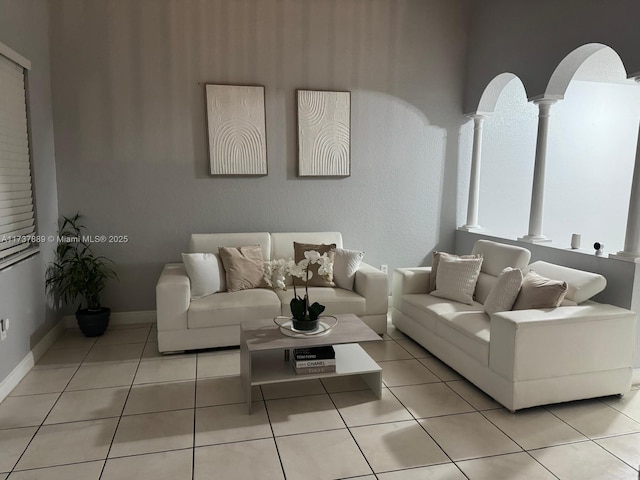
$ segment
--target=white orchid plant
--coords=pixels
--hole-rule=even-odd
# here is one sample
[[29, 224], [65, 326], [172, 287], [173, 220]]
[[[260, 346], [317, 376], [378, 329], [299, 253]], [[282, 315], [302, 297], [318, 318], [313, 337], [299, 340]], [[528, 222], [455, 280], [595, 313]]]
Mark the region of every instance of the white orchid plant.
[[[265, 265], [265, 280], [270, 287], [286, 290], [285, 275], [291, 275], [293, 281], [294, 293], [294, 297], [290, 303], [292, 316], [297, 320], [301, 321], [308, 320], [317, 320], [326, 307], [316, 302], [309, 304], [308, 285], [309, 280], [313, 277], [313, 273], [308, 266], [318, 263], [318, 274], [330, 281], [333, 277], [333, 262], [325, 252], [321, 255], [318, 251], [312, 250], [304, 252], [305, 258], [297, 263], [291, 259], [287, 260], [282, 259], [269, 261]], [[305, 294], [303, 299], [297, 294], [295, 278], [299, 278], [305, 280]]]

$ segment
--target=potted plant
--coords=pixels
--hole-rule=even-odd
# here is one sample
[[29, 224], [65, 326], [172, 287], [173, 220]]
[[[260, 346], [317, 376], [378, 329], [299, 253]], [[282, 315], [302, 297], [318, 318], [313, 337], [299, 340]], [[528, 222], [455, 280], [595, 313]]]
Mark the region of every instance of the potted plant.
[[103, 256], [96, 256], [92, 250], [91, 236], [87, 235], [85, 226], [80, 223], [81, 214], [77, 213], [72, 218], [65, 217], [59, 233], [54, 262], [48, 266], [46, 273], [46, 287], [49, 293], [55, 295], [58, 301], [73, 303], [80, 299], [76, 313], [76, 317], [80, 330], [88, 337], [99, 336], [103, 334], [107, 328], [110, 316], [110, 309], [100, 305], [100, 297], [106, 285], [107, 280], [111, 278], [118, 278], [111, 266], [114, 262]]
[[[296, 264], [292, 261], [289, 265], [288, 272], [293, 278], [294, 296], [290, 303], [290, 307], [292, 315], [292, 324], [294, 329], [304, 331], [312, 331], [318, 328], [319, 318], [326, 307], [316, 302], [310, 304], [308, 290], [308, 282], [313, 274], [308, 267], [312, 264], [319, 264], [318, 273], [325, 277], [332, 277], [333, 273], [333, 263], [328, 257], [326, 253], [320, 255], [316, 250], [304, 252], [305, 259]], [[305, 292], [304, 299], [297, 295], [295, 277], [305, 279]]]

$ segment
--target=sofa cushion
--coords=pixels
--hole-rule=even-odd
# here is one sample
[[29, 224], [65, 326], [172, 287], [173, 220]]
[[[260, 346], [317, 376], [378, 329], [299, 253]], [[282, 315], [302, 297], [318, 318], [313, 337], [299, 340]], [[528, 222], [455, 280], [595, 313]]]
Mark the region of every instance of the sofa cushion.
[[405, 315], [413, 319], [429, 330], [435, 331], [436, 319], [441, 315], [462, 312], [467, 312], [471, 311], [478, 312], [482, 312], [482, 305], [476, 302], [472, 305], [468, 305], [436, 297], [429, 294], [404, 294], [399, 301], [399, 309]]
[[[330, 261], [333, 262], [335, 255], [336, 244], [309, 244], [294, 242], [294, 259], [296, 263], [298, 263], [305, 259], [305, 252], [315, 251], [322, 255], [326, 254]], [[303, 285], [327, 287], [334, 287], [333, 275], [329, 272], [326, 277], [319, 274], [318, 272], [320, 265], [310, 263], [307, 268], [312, 275], [307, 282], [306, 279], [294, 280]]]
[[489, 361], [490, 325], [490, 320], [488, 315], [483, 312], [473, 311], [457, 311], [443, 314], [439, 316], [436, 324], [435, 333], [459, 348], [480, 362], [484, 365], [488, 365]]
[[527, 265], [531, 255], [530, 251], [525, 248], [481, 239], [476, 242], [471, 254], [480, 254], [484, 259], [482, 266], [481, 271], [487, 274], [497, 277], [506, 267], [510, 267], [524, 269]]
[[435, 296], [473, 305], [473, 295], [480, 270], [483, 261], [482, 257], [478, 258], [461, 258], [447, 255], [440, 258], [439, 263], [436, 280], [436, 290], [430, 293]]
[[353, 290], [355, 275], [359, 267], [364, 256], [364, 252], [361, 251], [336, 248], [335, 253], [333, 271], [334, 277], [334, 281], [337, 287], [348, 290]]
[[529, 268], [541, 275], [551, 279], [563, 281], [567, 283], [568, 287], [565, 299], [579, 304], [589, 299], [605, 289], [607, 282], [605, 277], [595, 273], [583, 271], [553, 264], [542, 261], [538, 261], [529, 265]]
[[[352, 313], [356, 315], [364, 315], [366, 310], [366, 303], [365, 298], [352, 291], [338, 288], [314, 287], [308, 287], [310, 303], [317, 302], [326, 307], [323, 315], [328, 315], [348, 313]], [[286, 291], [277, 291], [276, 293], [282, 303], [281, 315], [286, 316], [291, 316], [289, 304], [294, 294], [293, 288], [289, 287]], [[304, 297], [304, 287], [297, 289], [298, 296]]]
[[190, 285], [191, 299], [198, 298], [219, 292], [226, 291], [226, 274], [218, 253], [192, 253], [188, 254], [182, 253], [182, 259], [188, 276], [190, 280]]
[[188, 328], [202, 328], [226, 325], [238, 325], [241, 321], [265, 318], [272, 318], [280, 314], [281, 306], [279, 298], [273, 291], [265, 289], [250, 289], [234, 292], [226, 292], [218, 293], [192, 301], [188, 313]]
[[516, 268], [506, 267], [500, 274], [494, 286], [491, 290], [484, 304], [484, 311], [490, 315], [497, 312], [504, 311], [510, 311], [518, 296], [523, 280], [523, 275], [521, 270]]
[[227, 290], [231, 292], [248, 289], [257, 288], [267, 288], [267, 284], [264, 278], [264, 265], [261, 245], [254, 246], [230, 247], [220, 247], [219, 251], [226, 274]]
[[476, 300], [484, 304], [499, 275], [505, 267], [510, 267], [524, 269], [527, 265], [531, 256], [530, 251], [522, 247], [515, 246], [481, 239], [476, 242], [472, 251], [473, 254], [481, 254], [484, 258], [474, 295]]
[[541, 276], [533, 271], [529, 271], [524, 277], [520, 291], [516, 300], [513, 306], [513, 310], [541, 309], [558, 307], [565, 297], [567, 290], [567, 285], [565, 281], [553, 280]]

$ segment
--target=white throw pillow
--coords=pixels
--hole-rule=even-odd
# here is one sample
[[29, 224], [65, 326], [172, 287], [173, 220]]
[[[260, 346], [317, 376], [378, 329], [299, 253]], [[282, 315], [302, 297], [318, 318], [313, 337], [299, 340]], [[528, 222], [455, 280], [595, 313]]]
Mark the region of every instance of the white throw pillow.
[[191, 283], [191, 298], [195, 299], [226, 290], [226, 283], [225, 272], [219, 255], [215, 253], [182, 253], [182, 259]]
[[430, 295], [472, 305], [473, 303], [473, 295], [482, 264], [483, 258], [462, 258], [447, 256], [440, 257], [436, 280], [436, 289]]
[[436, 290], [437, 286], [436, 284], [437, 274], [440, 258], [444, 257], [455, 258], [480, 258], [483, 256], [480, 254], [459, 255], [450, 254], [445, 252], [433, 251], [432, 254], [432, 261], [431, 272], [430, 272], [428, 285], [426, 293], [430, 293], [435, 290]]
[[523, 275], [521, 270], [516, 268], [506, 267], [499, 275], [495, 284], [490, 291], [484, 304], [484, 309], [486, 313], [490, 315], [497, 312], [510, 311], [514, 304], [519, 293], [523, 279]]
[[360, 251], [336, 248], [335, 252], [333, 270], [333, 279], [337, 287], [348, 290], [353, 290], [355, 275], [359, 267], [364, 256], [364, 252]]

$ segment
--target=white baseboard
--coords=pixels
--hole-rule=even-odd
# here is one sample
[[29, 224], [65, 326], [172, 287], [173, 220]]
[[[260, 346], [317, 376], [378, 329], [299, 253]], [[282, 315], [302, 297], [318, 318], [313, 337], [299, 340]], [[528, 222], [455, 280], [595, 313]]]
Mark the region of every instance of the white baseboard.
[[[109, 321], [109, 325], [122, 325], [141, 324], [156, 323], [156, 313], [155, 309], [150, 311], [142, 311], [120, 312], [112, 312]], [[74, 315], [66, 315], [62, 318], [66, 328], [77, 328], [77, 322]]]
[[65, 328], [63, 321], [59, 321], [27, 355], [23, 359], [0, 384], [0, 402], [4, 400], [32, 368], [35, 364], [48, 350], [63, 332]]
[[632, 379], [632, 384], [637, 385], [635, 384], [640, 384], [640, 368], [637, 368], [633, 370]]

